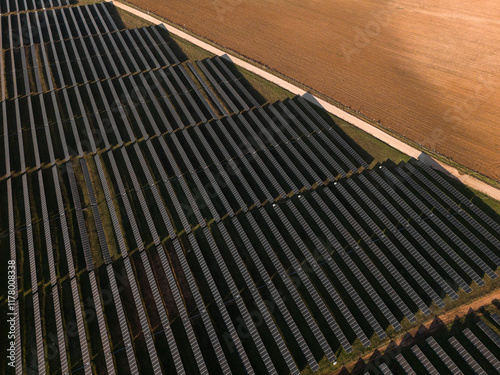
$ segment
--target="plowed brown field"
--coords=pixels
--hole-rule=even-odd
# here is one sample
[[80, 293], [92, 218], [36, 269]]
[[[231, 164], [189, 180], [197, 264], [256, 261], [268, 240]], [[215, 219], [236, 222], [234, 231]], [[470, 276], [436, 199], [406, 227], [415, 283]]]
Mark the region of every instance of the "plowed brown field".
[[440, 153], [459, 163], [500, 181], [500, 25], [500, 1], [494, 0], [224, 0], [127, 0], [140, 7], [151, 11], [217, 43], [264, 64], [360, 112], [399, 134]]

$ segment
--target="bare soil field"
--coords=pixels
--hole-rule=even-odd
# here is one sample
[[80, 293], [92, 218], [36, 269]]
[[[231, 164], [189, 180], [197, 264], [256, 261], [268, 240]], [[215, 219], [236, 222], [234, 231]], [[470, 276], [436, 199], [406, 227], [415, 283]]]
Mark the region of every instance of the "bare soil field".
[[210, 0], [127, 0], [137, 6], [155, 13], [204, 37], [248, 57], [316, 90], [371, 119], [387, 129], [441, 154], [456, 162], [499, 181], [500, 177], [500, 159], [497, 153], [500, 147], [500, 2], [493, 0], [359, 0], [354, 2], [347, 0]]

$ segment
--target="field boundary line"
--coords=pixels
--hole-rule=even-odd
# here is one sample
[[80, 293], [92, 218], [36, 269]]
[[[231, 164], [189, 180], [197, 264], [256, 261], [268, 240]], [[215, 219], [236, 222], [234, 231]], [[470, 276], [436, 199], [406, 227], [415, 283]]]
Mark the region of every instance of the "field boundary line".
[[168, 32], [188, 41], [193, 44], [214, 54], [228, 59], [235, 64], [293, 93], [293, 94], [303, 96], [306, 100], [319, 106], [335, 116], [362, 130], [399, 151], [422, 161], [433, 168], [441, 171], [459, 180], [464, 184], [500, 201], [500, 190], [474, 177], [464, 173], [449, 165], [442, 162], [394, 137], [382, 130], [328, 102], [315, 96], [307, 91], [252, 64], [232, 55], [189, 34], [169, 24], [163, 22], [154, 16], [150, 15], [147, 11], [141, 11], [118, 1], [108, 0], [104, 1], [112, 3], [117, 7], [146, 20], [154, 24], [163, 26]]

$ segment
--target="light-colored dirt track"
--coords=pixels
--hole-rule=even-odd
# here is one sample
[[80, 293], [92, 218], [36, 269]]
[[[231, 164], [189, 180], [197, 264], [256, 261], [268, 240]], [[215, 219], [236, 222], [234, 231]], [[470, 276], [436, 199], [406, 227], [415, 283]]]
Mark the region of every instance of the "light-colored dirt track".
[[308, 0], [127, 0], [144, 9], [148, 9], [207, 38], [252, 58], [323, 93], [377, 121], [388, 128], [446, 156], [459, 163], [495, 179], [500, 180], [500, 54], [500, 2], [493, 0]]

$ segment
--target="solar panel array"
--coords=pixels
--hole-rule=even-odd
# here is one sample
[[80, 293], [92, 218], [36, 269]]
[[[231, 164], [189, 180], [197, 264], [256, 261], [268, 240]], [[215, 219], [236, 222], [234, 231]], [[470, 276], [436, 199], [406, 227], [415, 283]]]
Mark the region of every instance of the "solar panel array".
[[32, 10], [60, 7], [70, 5], [70, 0], [0, 0], [0, 13], [5, 14], [10, 13], [31, 11]]
[[363, 373], [374, 374], [383, 373], [412, 374], [470, 374], [499, 374], [500, 370], [499, 352], [493, 340], [493, 337], [483, 333], [480, 327], [488, 327], [494, 337], [499, 337], [487, 324], [495, 324], [492, 316], [479, 321], [479, 325], [471, 324], [461, 332], [453, 336], [449, 336], [450, 332], [441, 331], [423, 339], [416, 337], [418, 344], [409, 346], [405, 345], [393, 348], [375, 361], [368, 363], [363, 370]]
[[[24, 329], [17, 325], [16, 348], [19, 375], [26, 368], [39, 373], [201, 373], [298, 373], [307, 366], [316, 372], [323, 357], [335, 364], [339, 355], [353, 352], [357, 343], [370, 348], [375, 335], [382, 339], [416, 321], [416, 313], [430, 314], [433, 302], [441, 309], [449, 298], [457, 301], [459, 288], [469, 294], [473, 282], [479, 286], [496, 277], [500, 239], [497, 222], [435, 172], [419, 162], [372, 169], [335, 127], [302, 97], [265, 104], [225, 58], [218, 57], [185, 63], [163, 28], [154, 26], [123, 30], [115, 22], [113, 5], [102, 3], [71, 7], [56, 1], [32, 3], [38, 11], [23, 12], [29, 3], [2, 1], [2, 112], [7, 212], [10, 256], [18, 265], [20, 293], [16, 302]], [[487, 326], [480, 327], [482, 334], [466, 331], [466, 338], [487, 361], [477, 362], [462, 339], [451, 343], [470, 366], [496, 366], [493, 349], [482, 339], [496, 334]], [[427, 371], [434, 371], [426, 350], [415, 347], [413, 353]], [[450, 369], [454, 361], [432, 340], [430, 346]], [[411, 365], [401, 354], [396, 361], [410, 374]], [[385, 374], [398, 373], [384, 363], [379, 369]], [[56, 355], [46, 355], [54, 347]]]

